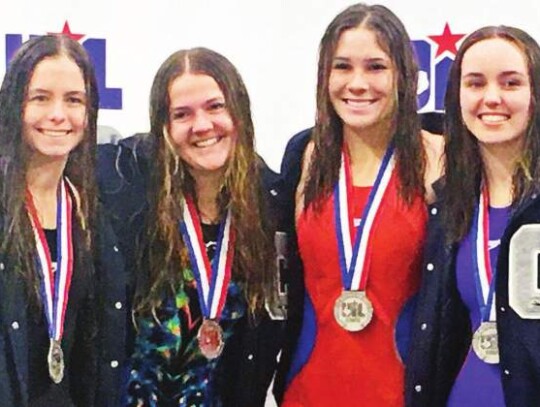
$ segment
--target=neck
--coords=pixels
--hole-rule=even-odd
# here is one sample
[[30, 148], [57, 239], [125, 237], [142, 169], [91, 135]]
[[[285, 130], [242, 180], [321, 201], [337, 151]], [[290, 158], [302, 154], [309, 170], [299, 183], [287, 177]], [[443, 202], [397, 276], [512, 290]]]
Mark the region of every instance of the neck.
[[49, 229], [56, 229], [57, 203], [57, 188], [63, 174], [66, 162], [65, 159], [61, 160], [50, 160], [32, 159], [26, 173], [26, 181], [27, 187], [31, 194], [33, 203], [36, 210], [41, 227]]
[[372, 127], [360, 130], [354, 129], [348, 126], [344, 126], [344, 140], [349, 150], [351, 157], [351, 161], [358, 160], [359, 156], [363, 162], [365, 153], [383, 157], [384, 154], [392, 137], [394, 127], [390, 121], [386, 121]]
[[209, 173], [207, 174], [192, 174], [195, 181], [195, 188], [197, 199], [197, 206], [200, 216], [202, 223], [217, 223], [220, 219], [220, 214], [218, 204], [218, 196], [221, 189], [222, 181], [222, 173]]
[[494, 145], [480, 145], [480, 152], [483, 163], [485, 180], [487, 183], [489, 194], [489, 201], [491, 206], [496, 207], [504, 207], [508, 206], [512, 203], [513, 183], [513, 177], [518, 159], [521, 152], [521, 145], [514, 144], [510, 145], [492, 144]]
[[26, 174], [26, 180], [27, 186], [34, 196], [40, 196], [54, 194], [55, 197], [56, 195], [57, 188], [64, 171], [66, 164], [66, 160], [47, 160], [33, 159], [31, 161]]
[[367, 130], [357, 131], [349, 127], [344, 127], [344, 141], [349, 153], [353, 185], [360, 186], [371, 185], [375, 179], [377, 174], [383, 157], [387, 149], [393, 134], [393, 126], [389, 123], [375, 126]]

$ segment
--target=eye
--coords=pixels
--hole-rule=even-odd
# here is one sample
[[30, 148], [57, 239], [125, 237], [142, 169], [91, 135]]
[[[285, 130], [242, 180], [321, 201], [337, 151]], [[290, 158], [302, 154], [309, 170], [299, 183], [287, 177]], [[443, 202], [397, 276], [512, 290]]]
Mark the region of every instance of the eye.
[[373, 63], [369, 63], [367, 68], [371, 71], [382, 71], [388, 69], [388, 65], [381, 62], [371, 62]]
[[171, 113], [171, 120], [180, 120], [178, 121], [184, 120], [188, 118], [188, 111], [182, 110], [176, 110]]
[[208, 106], [208, 110], [213, 111], [220, 111], [224, 109], [225, 109], [225, 103], [222, 101], [214, 101]]
[[66, 99], [67, 102], [71, 105], [84, 105], [85, 103], [85, 99], [81, 97], [77, 96], [68, 96]]
[[337, 70], [347, 70], [351, 68], [351, 66], [349, 63], [341, 61], [337, 61], [333, 63], [332, 68], [332, 69]]
[[28, 99], [29, 102], [44, 102], [48, 100], [48, 97], [44, 94], [35, 94], [31, 96]]
[[477, 78], [469, 78], [471, 79], [467, 79], [462, 82], [462, 86], [466, 87], [467, 88], [477, 89], [482, 87], [485, 85], [485, 81], [481, 79]]
[[523, 82], [523, 81], [518, 78], [508, 78], [504, 80], [503, 83], [504, 88], [509, 89], [516, 88], [522, 86]]

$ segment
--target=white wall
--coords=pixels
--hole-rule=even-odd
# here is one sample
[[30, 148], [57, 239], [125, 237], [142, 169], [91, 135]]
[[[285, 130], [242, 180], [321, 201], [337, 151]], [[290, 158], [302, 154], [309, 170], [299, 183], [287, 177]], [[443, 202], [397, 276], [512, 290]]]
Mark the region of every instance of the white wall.
[[[86, 34], [81, 43], [91, 38], [106, 40], [106, 86], [112, 88], [122, 88], [123, 110], [100, 110], [100, 124], [113, 126], [124, 136], [148, 130], [148, 96], [153, 76], [164, 59], [175, 50], [201, 45], [212, 48], [228, 57], [241, 72], [251, 96], [259, 151], [272, 167], [277, 169], [286, 143], [290, 136], [313, 123], [317, 48], [325, 27], [336, 14], [352, 2], [341, 0], [156, 0], [152, 2], [135, 2], [131, 0], [24, 0], [16, 1], [0, 0], [0, 76], [5, 72], [6, 34], [21, 34], [25, 40], [29, 35], [60, 31], [67, 19], [73, 32]], [[426, 39], [428, 35], [440, 35], [447, 21], [454, 33], [468, 33], [482, 25], [501, 24], [514, 25], [524, 29], [540, 41], [540, 3], [532, 0], [486, 0], [481, 2], [469, 1], [388, 0], [379, 2], [388, 6], [403, 20], [413, 40]], [[434, 110], [431, 99], [424, 111]]]

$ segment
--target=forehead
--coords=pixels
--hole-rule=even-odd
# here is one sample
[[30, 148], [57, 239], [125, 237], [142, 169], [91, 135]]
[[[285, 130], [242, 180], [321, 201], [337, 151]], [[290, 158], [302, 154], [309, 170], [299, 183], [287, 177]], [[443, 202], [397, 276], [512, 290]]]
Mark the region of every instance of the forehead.
[[223, 97], [223, 93], [214, 78], [205, 74], [200, 74], [186, 73], [179, 76], [172, 81], [169, 87], [169, 94], [172, 102], [180, 100], [184, 102], [204, 100], [220, 97]]
[[355, 28], [349, 29], [343, 32], [340, 36], [334, 53], [334, 57], [341, 57], [341, 56], [350, 58], [357, 57], [379, 58], [390, 59], [389, 55], [386, 52], [380, 45], [378, 37], [374, 31], [361, 26]]
[[79, 66], [71, 59], [63, 54], [58, 56], [50, 57], [45, 58], [36, 65], [29, 82], [29, 89], [38, 88], [42, 88], [46, 89], [53, 88], [63, 88], [71, 90], [84, 91], [85, 87], [83, 75]]
[[466, 75], [469, 73], [482, 73], [487, 74], [501, 72], [518, 72], [524, 74], [528, 74], [528, 69], [526, 57], [521, 49], [514, 43], [502, 38], [491, 38], [477, 42], [473, 45], [465, 52], [462, 63], [462, 75]]

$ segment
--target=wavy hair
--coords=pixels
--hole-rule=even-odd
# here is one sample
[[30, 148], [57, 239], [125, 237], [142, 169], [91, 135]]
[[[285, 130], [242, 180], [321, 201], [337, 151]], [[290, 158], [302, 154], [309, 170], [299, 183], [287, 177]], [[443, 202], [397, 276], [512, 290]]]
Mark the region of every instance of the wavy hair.
[[30, 39], [16, 52], [7, 69], [0, 90], [0, 210], [2, 218], [0, 244], [1, 250], [15, 260], [15, 270], [22, 275], [28, 286], [30, 297], [39, 300], [39, 278], [35, 268], [35, 247], [28, 242], [34, 242], [34, 236], [26, 207], [26, 175], [29, 163], [30, 150], [23, 136], [23, 119], [29, 84], [37, 65], [46, 58], [66, 56], [79, 67], [84, 81], [86, 96], [86, 123], [83, 139], [75, 149], [70, 152], [64, 173], [76, 188], [78, 195], [76, 212], [83, 231], [84, 244], [89, 250], [92, 246], [96, 200], [96, 184], [94, 175], [96, 148], [96, 138], [97, 116], [99, 101], [97, 85], [91, 60], [81, 45], [77, 42], [65, 36], [48, 35]]
[[204, 47], [175, 52], [160, 67], [153, 81], [150, 99], [151, 133], [156, 145], [155, 162], [149, 194], [148, 236], [141, 270], [147, 275], [139, 280], [136, 299], [136, 312], [151, 312], [162, 302], [164, 291], [175, 292], [184, 282], [183, 270], [191, 266], [187, 249], [179, 233], [178, 223], [182, 218], [181, 202], [184, 196], [195, 196], [194, 180], [190, 174], [185, 163], [174, 152], [164, 131], [169, 128], [170, 102], [169, 90], [173, 81], [186, 73], [208, 75], [214, 79], [224, 95], [226, 108], [233, 121], [237, 136], [237, 140], [228, 161], [217, 203], [222, 217], [229, 208], [232, 216], [232, 225], [235, 235], [235, 244], [232, 277], [244, 286], [250, 312], [259, 311], [264, 302], [264, 288], [268, 282], [268, 275], [272, 262], [272, 246], [269, 221], [265, 215], [264, 202], [259, 177], [259, 160], [255, 151], [254, 136], [249, 97], [245, 86], [238, 72], [227, 58]]
[[469, 232], [475, 205], [479, 198], [481, 181], [484, 175], [484, 168], [476, 137], [467, 128], [462, 117], [460, 100], [462, 65], [464, 56], [471, 46], [487, 39], [499, 38], [517, 46], [526, 59], [531, 92], [530, 109], [530, 117], [525, 134], [523, 148], [513, 175], [513, 205], [518, 205], [538, 190], [538, 185], [540, 178], [540, 113], [537, 106], [540, 99], [540, 48], [537, 42], [527, 33], [517, 28], [505, 26], [488, 26], [477, 30], [468, 36], [460, 47], [450, 72], [445, 100], [445, 132], [446, 142], [445, 149], [447, 173], [445, 179], [445, 208], [443, 214], [447, 228], [447, 241], [458, 242]]
[[395, 68], [397, 92], [396, 111], [394, 112], [395, 132], [392, 138], [396, 150], [397, 167], [400, 178], [400, 192], [405, 201], [410, 203], [416, 194], [425, 192], [423, 177], [425, 166], [425, 155], [422, 147], [420, 122], [417, 113], [417, 105], [416, 96], [418, 71], [409, 37], [401, 21], [387, 8], [381, 5], [357, 4], [349, 7], [336, 16], [327, 28], [320, 43], [319, 51], [316, 122], [313, 133], [314, 149], [306, 185], [305, 196], [306, 206], [312, 203], [318, 204], [329, 195], [338, 179], [343, 143], [343, 123], [332, 105], [329, 94], [329, 79], [332, 67], [332, 61], [341, 35], [346, 31], [360, 27], [372, 31], [376, 36], [380, 47], [387, 53]]

